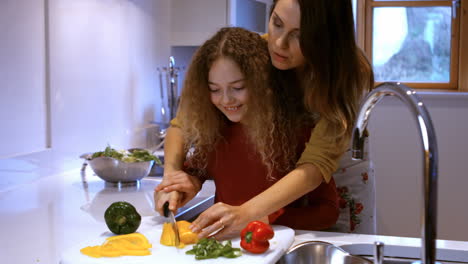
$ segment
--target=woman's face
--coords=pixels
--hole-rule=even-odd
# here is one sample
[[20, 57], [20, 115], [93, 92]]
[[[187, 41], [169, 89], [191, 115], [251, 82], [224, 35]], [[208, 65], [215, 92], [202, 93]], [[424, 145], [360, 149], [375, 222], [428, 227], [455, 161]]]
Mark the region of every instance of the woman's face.
[[299, 40], [300, 34], [300, 7], [297, 0], [279, 0], [276, 5], [269, 20], [268, 33], [268, 46], [273, 65], [278, 69], [285, 70], [296, 68], [304, 65], [305, 59], [300, 48], [300, 44]]
[[212, 103], [232, 122], [241, 122], [247, 111], [248, 91], [245, 85], [244, 77], [236, 63], [232, 59], [221, 57], [213, 63], [208, 76], [210, 94]]

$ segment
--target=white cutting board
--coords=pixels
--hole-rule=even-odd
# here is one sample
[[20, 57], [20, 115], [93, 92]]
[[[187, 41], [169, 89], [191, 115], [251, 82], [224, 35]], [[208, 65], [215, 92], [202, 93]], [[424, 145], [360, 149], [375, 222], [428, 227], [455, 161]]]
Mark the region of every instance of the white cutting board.
[[[292, 244], [294, 239], [294, 231], [288, 227], [275, 225], [272, 226], [275, 232], [274, 238], [270, 240], [270, 247], [264, 254], [252, 254], [242, 249], [242, 256], [232, 259], [226, 258], [222, 258], [203, 260], [195, 260], [194, 255], [186, 255], [185, 252], [191, 249], [193, 245], [188, 245], [183, 249], [179, 249], [162, 245], [159, 242], [162, 231], [162, 224], [152, 219], [143, 218], [142, 223], [137, 232], [144, 234], [152, 245], [152, 254], [148, 256], [125, 256], [113, 258], [104, 257], [100, 258], [94, 258], [81, 254], [80, 249], [87, 246], [101, 245], [105, 240], [105, 238], [111, 235], [109, 231], [101, 236], [97, 235], [88, 241], [84, 241], [71, 248], [63, 252], [61, 258], [60, 264], [145, 264], [166, 263], [181, 264], [188, 263], [207, 264], [218, 263], [253, 264], [251, 263], [259, 264], [263, 263], [268, 264], [272, 264], [276, 263]], [[240, 248], [240, 237], [232, 240], [232, 246]]]

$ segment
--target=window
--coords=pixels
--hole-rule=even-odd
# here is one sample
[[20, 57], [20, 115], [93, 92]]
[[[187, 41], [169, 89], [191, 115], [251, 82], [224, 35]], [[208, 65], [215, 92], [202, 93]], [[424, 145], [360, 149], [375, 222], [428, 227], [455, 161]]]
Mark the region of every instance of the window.
[[376, 0], [354, 0], [356, 19], [357, 37], [359, 44], [373, 64], [376, 83], [387, 81], [400, 81], [414, 88], [468, 91], [468, 14], [460, 10], [465, 10], [468, 0], [450, 0], [440, 1], [432, 0], [402, 1]]

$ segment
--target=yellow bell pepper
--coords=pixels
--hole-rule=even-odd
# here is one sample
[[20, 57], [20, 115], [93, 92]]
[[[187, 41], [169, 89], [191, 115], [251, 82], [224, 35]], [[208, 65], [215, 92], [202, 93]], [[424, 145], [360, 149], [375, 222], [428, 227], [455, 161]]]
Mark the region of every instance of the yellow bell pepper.
[[132, 233], [130, 234], [114, 236], [107, 238], [103, 244], [99, 246], [89, 246], [79, 250], [85, 255], [96, 258], [105, 257], [117, 257], [126, 255], [127, 256], [143, 256], [152, 254], [149, 249], [153, 246], [149, 242], [145, 236], [139, 233]]
[[80, 250], [82, 254], [92, 257], [97, 258], [101, 257], [101, 255], [100, 250], [101, 246], [89, 246]]
[[[188, 244], [194, 244], [198, 242], [198, 234], [191, 231], [188, 227], [192, 224], [190, 222], [183, 220], [181, 221], [177, 221], [176, 223], [179, 230], [180, 242], [179, 248], [183, 248]], [[160, 242], [162, 245], [171, 246], [175, 246], [175, 231], [170, 223], [164, 223], [163, 230], [161, 235]]]

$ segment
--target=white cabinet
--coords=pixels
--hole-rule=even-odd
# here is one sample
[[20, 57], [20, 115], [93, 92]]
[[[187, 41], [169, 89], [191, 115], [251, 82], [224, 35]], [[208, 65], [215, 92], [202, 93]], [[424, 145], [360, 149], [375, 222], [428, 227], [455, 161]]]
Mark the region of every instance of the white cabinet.
[[171, 46], [199, 46], [220, 28], [228, 26], [237, 26], [261, 33], [266, 33], [268, 16], [272, 0], [171, 0]]
[[48, 123], [49, 118], [47, 104], [48, 90], [46, 84], [46, 59], [45, 55], [46, 45], [45, 39], [44, 8], [43, 1], [16, 0], [18, 1], [0, 1], [0, 121], [0, 159], [26, 153], [45, 150], [48, 146], [48, 134], [49, 130]]
[[268, 24], [269, 14], [270, 8], [272, 4], [272, 0], [231, 0], [229, 6], [229, 25], [241, 27], [254, 31], [261, 33], [266, 33]]

